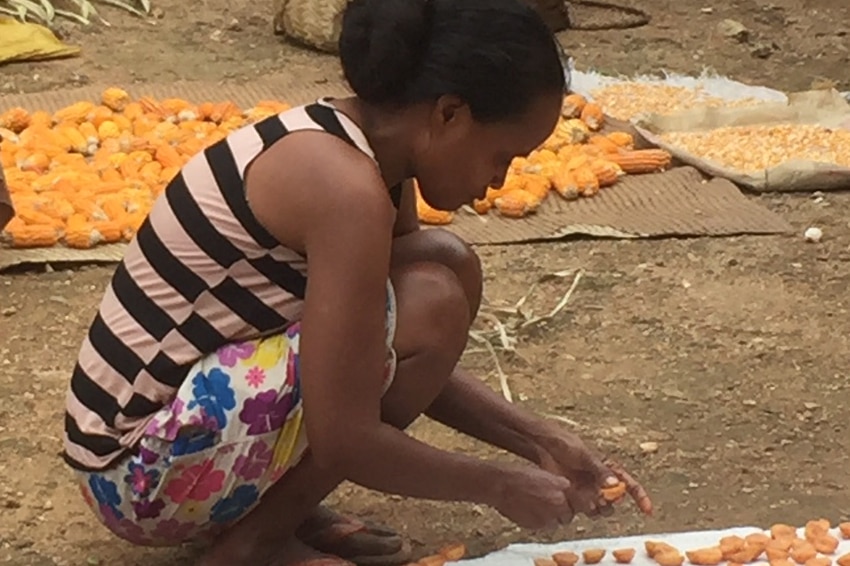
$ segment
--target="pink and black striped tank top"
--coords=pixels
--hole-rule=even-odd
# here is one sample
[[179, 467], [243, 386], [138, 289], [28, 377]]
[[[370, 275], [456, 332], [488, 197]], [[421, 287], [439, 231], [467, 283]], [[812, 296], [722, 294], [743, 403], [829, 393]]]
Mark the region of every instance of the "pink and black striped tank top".
[[[246, 200], [244, 182], [245, 169], [260, 154], [291, 131], [322, 130], [345, 141], [375, 159], [365, 135], [350, 118], [334, 108], [326, 98], [314, 103], [298, 107], [237, 130], [191, 159], [165, 189], [117, 267], [85, 339], [73, 372], [66, 402], [64, 458], [71, 467], [83, 470], [105, 469], [132, 450], [154, 413], [171, 401], [194, 363], [229, 342], [249, 339], [282, 330], [301, 316], [306, 284], [306, 258], [281, 244], [257, 222]], [[401, 186], [394, 187], [390, 193], [396, 208], [400, 201]]]

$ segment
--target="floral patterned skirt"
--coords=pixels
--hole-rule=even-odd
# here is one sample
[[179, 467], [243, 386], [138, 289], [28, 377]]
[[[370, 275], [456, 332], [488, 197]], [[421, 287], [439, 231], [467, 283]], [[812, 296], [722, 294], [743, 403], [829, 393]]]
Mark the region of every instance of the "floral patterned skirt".
[[[300, 461], [307, 447], [300, 391], [299, 360], [299, 322], [279, 335], [227, 345], [196, 363], [171, 403], [154, 415], [138, 445], [137, 454], [127, 457], [115, 467], [105, 471], [77, 473], [83, 497], [95, 514], [114, 534], [133, 543], [148, 546], [171, 546], [204, 536], [213, 536], [241, 518], [257, 505], [264, 492]], [[392, 286], [388, 285], [387, 318], [387, 358], [385, 369], [384, 392], [391, 385], [397, 359], [392, 344], [396, 321], [396, 306]]]

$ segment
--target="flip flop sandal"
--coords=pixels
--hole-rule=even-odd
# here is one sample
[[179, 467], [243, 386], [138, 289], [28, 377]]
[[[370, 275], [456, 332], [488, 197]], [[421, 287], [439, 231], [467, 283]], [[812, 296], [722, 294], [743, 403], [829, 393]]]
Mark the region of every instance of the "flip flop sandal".
[[410, 562], [411, 554], [410, 544], [394, 531], [382, 525], [367, 523], [333, 513], [326, 520], [318, 519], [314, 521], [322, 526], [311, 527], [309, 520], [299, 531], [298, 536], [301, 541], [316, 550], [341, 557], [359, 566], [398, 566]]
[[409, 564], [412, 559], [412, 550], [408, 541], [402, 539], [401, 546], [397, 552], [393, 554], [378, 554], [355, 556], [350, 557], [349, 560], [357, 566], [401, 566]]
[[310, 558], [304, 560], [298, 561], [289, 566], [354, 566], [354, 564], [342, 558], [331, 556], [324, 556], [320, 557]]

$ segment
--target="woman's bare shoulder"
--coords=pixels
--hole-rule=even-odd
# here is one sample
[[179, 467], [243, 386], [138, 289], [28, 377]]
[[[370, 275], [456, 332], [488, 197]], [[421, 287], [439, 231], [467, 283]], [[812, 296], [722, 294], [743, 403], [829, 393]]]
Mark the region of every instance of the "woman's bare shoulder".
[[392, 205], [377, 163], [367, 154], [342, 140], [325, 132], [317, 131], [299, 131], [287, 135], [256, 158], [246, 174], [246, 196], [254, 214], [264, 227], [282, 242], [297, 249], [302, 246], [306, 231], [319, 222], [338, 215], [344, 217], [353, 213], [378, 221], [393, 220], [387, 214]]

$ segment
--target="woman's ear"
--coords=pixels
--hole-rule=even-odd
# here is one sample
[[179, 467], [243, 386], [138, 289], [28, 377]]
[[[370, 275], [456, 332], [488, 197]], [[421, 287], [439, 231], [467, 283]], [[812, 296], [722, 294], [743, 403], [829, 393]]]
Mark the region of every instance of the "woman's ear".
[[437, 99], [434, 105], [432, 117], [432, 125], [442, 128], [453, 126], [470, 121], [472, 118], [469, 106], [461, 99], [454, 95], [444, 95]]

